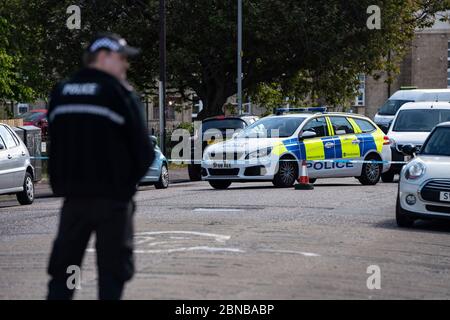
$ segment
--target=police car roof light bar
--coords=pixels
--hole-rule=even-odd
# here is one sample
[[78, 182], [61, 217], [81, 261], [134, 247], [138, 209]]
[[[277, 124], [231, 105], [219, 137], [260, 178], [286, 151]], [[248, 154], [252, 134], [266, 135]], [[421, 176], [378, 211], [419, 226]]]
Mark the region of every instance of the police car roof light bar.
[[307, 112], [311, 113], [318, 112], [326, 112], [328, 108], [324, 107], [309, 107], [307, 108], [275, 108], [273, 109], [273, 113], [277, 115], [281, 115], [285, 113], [294, 112]]

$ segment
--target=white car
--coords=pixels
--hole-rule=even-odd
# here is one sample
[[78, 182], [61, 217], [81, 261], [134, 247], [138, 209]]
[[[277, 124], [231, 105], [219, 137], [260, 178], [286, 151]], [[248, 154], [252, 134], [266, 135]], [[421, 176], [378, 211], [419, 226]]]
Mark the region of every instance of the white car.
[[[362, 184], [369, 185], [375, 184], [379, 181], [381, 174], [389, 169], [391, 155], [388, 137], [368, 118], [360, 115], [348, 113], [314, 113], [303, 112], [296, 114], [275, 115], [263, 118], [249, 126], [229, 140], [211, 145], [205, 150], [202, 165], [202, 174], [203, 180], [207, 180], [214, 189], [226, 189], [234, 182], [271, 181], [276, 187], [291, 187], [298, 178], [303, 160], [307, 161], [310, 180], [312, 182], [318, 178], [341, 177], [357, 177]], [[362, 160], [379, 161], [372, 163], [362, 163]]]
[[[396, 220], [399, 227], [411, 227], [416, 219], [445, 218], [450, 219], [450, 122], [446, 122], [438, 125], [432, 132], [420, 150], [416, 157], [403, 167], [400, 176], [399, 189], [396, 208]], [[412, 155], [416, 148], [412, 145], [403, 146], [403, 151], [407, 154]]]
[[378, 111], [374, 118], [374, 122], [378, 125], [383, 127], [388, 128], [401, 106], [408, 102], [431, 101], [450, 101], [450, 89], [415, 89], [413, 90], [399, 90], [394, 93], [385, 103]]
[[[395, 117], [392, 125], [387, 134], [391, 141], [392, 161], [405, 161], [409, 160], [401, 151], [402, 146], [408, 144], [412, 144], [416, 146], [421, 147], [427, 138], [432, 129], [438, 124], [443, 122], [450, 121], [450, 102], [416, 102], [414, 103], [406, 103], [401, 107]], [[383, 182], [392, 182], [395, 175], [400, 173], [403, 164], [392, 164], [390, 170], [382, 175]]]

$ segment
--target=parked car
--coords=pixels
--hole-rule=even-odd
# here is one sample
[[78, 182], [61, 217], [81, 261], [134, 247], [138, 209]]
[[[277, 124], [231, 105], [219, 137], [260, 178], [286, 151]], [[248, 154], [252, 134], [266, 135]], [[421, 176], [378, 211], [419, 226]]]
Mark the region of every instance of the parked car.
[[25, 205], [31, 204], [34, 200], [34, 169], [30, 162], [30, 157], [27, 148], [23, 142], [11, 128], [5, 124], [0, 124], [0, 194], [15, 194], [20, 204]]
[[417, 155], [401, 170], [396, 209], [396, 220], [399, 227], [410, 227], [418, 219], [430, 219], [434, 218], [443, 219], [450, 219], [450, 122], [445, 122], [440, 124], [435, 127], [417, 154], [417, 146], [412, 145], [406, 145], [402, 147], [402, 151], [411, 156]]
[[[224, 140], [231, 137], [226, 136], [228, 130], [237, 131], [245, 128], [259, 119], [257, 116], [218, 116], [209, 118], [202, 121], [201, 132], [195, 132], [193, 137], [191, 137], [191, 162], [188, 166], [188, 172], [191, 181], [201, 181], [201, 162], [205, 148], [209, 145], [219, 142], [212, 136], [204, 136], [206, 131], [215, 132], [211, 130], [219, 130]], [[201, 150], [197, 150], [200, 146]], [[197, 152], [198, 154], [198, 158], [196, 158]]]
[[389, 169], [389, 163], [391, 155], [388, 137], [368, 118], [358, 114], [317, 112], [317, 108], [311, 108], [296, 114], [283, 114], [266, 117], [259, 120], [246, 128], [230, 140], [208, 146], [204, 153], [202, 164], [202, 176], [214, 189], [226, 189], [234, 182], [244, 182], [271, 181], [275, 187], [292, 187], [299, 176], [302, 162], [306, 159], [310, 180], [313, 184], [317, 178], [346, 177], [355, 177], [364, 185], [373, 185], [379, 182], [381, 174]]
[[154, 136], [149, 136], [149, 140], [150, 139], [155, 151], [155, 159], [152, 164], [149, 168], [146, 174], [141, 180], [140, 185], [154, 185], [158, 189], [163, 189], [168, 188], [169, 184], [169, 177], [168, 162], [166, 158], [162, 153], [157, 143], [157, 138]]
[[47, 110], [45, 109], [36, 109], [25, 113], [20, 116], [23, 120], [24, 125], [30, 125], [35, 126], [41, 128], [41, 132], [43, 137], [46, 137], [48, 132]]
[[[415, 103], [406, 103], [400, 108], [388, 132], [388, 136], [391, 142], [392, 161], [409, 161], [408, 157], [401, 152], [402, 145], [411, 144], [421, 147], [427, 138], [432, 129], [438, 124], [442, 122], [450, 121], [450, 102], [417, 102]], [[392, 182], [396, 174], [399, 174], [404, 164], [392, 164], [390, 170], [382, 175], [382, 182]]]
[[395, 116], [398, 111], [404, 104], [409, 102], [432, 101], [450, 101], [450, 89], [415, 89], [411, 90], [399, 90], [394, 93], [383, 105], [375, 116], [374, 121], [386, 134]]

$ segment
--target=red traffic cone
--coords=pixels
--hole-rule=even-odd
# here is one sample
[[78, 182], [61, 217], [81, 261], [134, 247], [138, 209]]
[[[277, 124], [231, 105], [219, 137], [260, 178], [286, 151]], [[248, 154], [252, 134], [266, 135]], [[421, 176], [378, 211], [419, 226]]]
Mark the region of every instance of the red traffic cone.
[[313, 190], [314, 188], [313, 184], [310, 183], [308, 173], [306, 160], [303, 160], [302, 163], [301, 175], [300, 176], [298, 179], [298, 184], [295, 185], [295, 190]]

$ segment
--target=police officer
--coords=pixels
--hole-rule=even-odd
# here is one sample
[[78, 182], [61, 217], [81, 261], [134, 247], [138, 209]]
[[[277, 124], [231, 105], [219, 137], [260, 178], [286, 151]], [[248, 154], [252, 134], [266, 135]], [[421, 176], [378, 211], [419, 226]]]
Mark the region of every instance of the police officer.
[[95, 247], [97, 256], [99, 299], [120, 299], [126, 281], [130, 280], [134, 273], [132, 216], [134, 211], [134, 203], [132, 198], [136, 191], [136, 186], [154, 160], [154, 151], [147, 133], [142, 114], [140, 100], [126, 81], [126, 74], [129, 67], [128, 58], [139, 54], [139, 49], [128, 46], [124, 39], [114, 34], [102, 34], [94, 39], [88, 46], [84, 55], [84, 67], [69, 79], [58, 84], [52, 92], [48, 111], [50, 143], [49, 150], [49, 172], [51, 186], [55, 195], [64, 197], [58, 233], [54, 242], [48, 269], [50, 275], [48, 299], [72, 299], [75, 287], [80, 284], [79, 270], [91, 234], [95, 232]]

